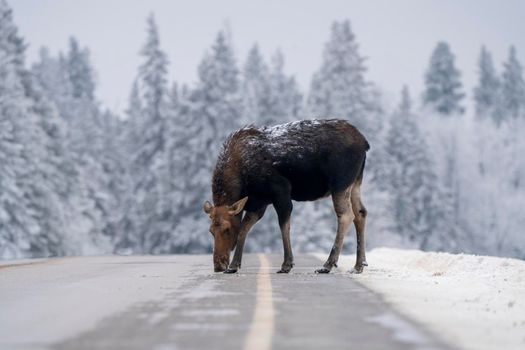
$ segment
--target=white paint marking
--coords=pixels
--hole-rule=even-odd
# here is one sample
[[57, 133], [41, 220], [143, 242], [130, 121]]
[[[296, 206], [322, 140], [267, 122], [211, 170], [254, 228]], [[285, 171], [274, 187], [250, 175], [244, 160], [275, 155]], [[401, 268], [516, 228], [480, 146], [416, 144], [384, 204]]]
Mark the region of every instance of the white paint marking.
[[257, 279], [257, 286], [256, 305], [252, 322], [244, 344], [244, 349], [249, 350], [266, 350], [271, 349], [272, 340], [274, 329], [274, 313], [272, 287], [269, 268], [270, 266], [268, 259], [264, 254], [259, 254], [260, 267]]

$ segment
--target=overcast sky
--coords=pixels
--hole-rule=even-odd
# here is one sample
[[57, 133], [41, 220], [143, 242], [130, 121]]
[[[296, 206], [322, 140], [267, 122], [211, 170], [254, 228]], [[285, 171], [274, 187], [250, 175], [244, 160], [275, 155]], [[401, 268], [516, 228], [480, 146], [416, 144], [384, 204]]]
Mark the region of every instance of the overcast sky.
[[54, 52], [67, 49], [68, 36], [75, 35], [81, 44], [89, 47], [93, 63], [97, 72], [98, 97], [107, 107], [119, 111], [125, 108], [131, 85], [141, 60], [138, 53], [145, 39], [145, 19], [150, 12], [154, 13], [159, 27], [162, 47], [168, 54], [170, 61], [170, 79], [192, 84], [196, 79], [196, 68], [204, 53], [211, 45], [218, 30], [227, 26], [231, 29], [238, 62], [242, 62], [253, 43], [258, 42], [265, 56], [269, 57], [275, 49], [281, 48], [286, 58], [287, 72], [295, 74], [303, 90], [309, 87], [311, 75], [320, 65], [323, 46], [329, 36], [330, 24], [335, 20], [350, 19], [363, 55], [367, 57], [368, 78], [384, 89], [387, 97], [396, 96], [403, 84], [408, 84], [413, 95], [420, 94], [423, 82], [423, 76], [432, 50], [438, 40], [448, 40], [457, 58], [457, 65], [462, 72], [468, 96], [476, 79], [476, 64], [480, 46], [484, 43], [493, 54], [499, 70], [511, 44], [516, 45], [521, 63], [525, 63], [525, 1], [515, 0], [426, 1], [422, 0], [380, 0], [364, 1], [334, 0], [315, 1], [307, 0], [185, 0], [8, 0], [14, 11], [15, 21], [29, 45], [28, 61], [35, 61], [41, 46], [47, 46]]

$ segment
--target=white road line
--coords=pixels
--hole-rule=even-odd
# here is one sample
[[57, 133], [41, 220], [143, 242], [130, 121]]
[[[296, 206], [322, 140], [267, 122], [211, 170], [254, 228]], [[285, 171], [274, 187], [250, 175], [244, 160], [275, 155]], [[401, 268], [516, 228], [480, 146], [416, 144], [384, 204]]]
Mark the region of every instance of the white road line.
[[245, 341], [244, 348], [246, 350], [266, 350], [271, 349], [272, 339], [274, 331], [274, 312], [271, 280], [270, 275], [270, 266], [268, 258], [263, 254], [259, 254], [260, 267], [257, 278], [257, 287], [256, 306], [250, 328]]

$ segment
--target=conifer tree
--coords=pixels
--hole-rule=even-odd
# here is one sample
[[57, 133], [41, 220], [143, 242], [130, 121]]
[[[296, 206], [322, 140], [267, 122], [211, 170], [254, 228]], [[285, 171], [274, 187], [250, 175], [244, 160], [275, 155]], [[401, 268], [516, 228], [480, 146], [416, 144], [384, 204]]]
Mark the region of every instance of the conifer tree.
[[268, 119], [270, 115], [269, 109], [270, 105], [270, 97], [269, 70], [261, 54], [256, 43], [249, 52], [245, 63], [243, 72], [242, 91], [244, 110], [244, 124], [260, 124], [262, 120]]
[[211, 186], [210, 179], [221, 145], [230, 133], [243, 125], [242, 102], [239, 92], [239, 71], [237, 67], [231, 43], [224, 33], [220, 30], [210, 51], [206, 53], [198, 68], [199, 79], [194, 89], [182, 88], [176, 99], [178, 106], [172, 130], [176, 144], [177, 151], [173, 153], [177, 160], [175, 172], [178, 176], [176, 191], [180, 197], [177, 216], [179, 224], [170, 244], [179, 252], [196, 252], [209, 251], [211, 242], [208, 236], [203, 235], [209, 224], [206, 217], [202, 215], [202, 206], [203, 198], [211, 198]]
[[212, 251], [212, 237], [207, 233], [209, 229], [209, 219], [202, 212], [203, 198], [210, 199], [211, 193], [210, 167], [199, 169], [195, 164], [205, 165], [202, 161], [203, 154], [194, 150], [202, 150], [202, 140], [197, 140], [203, 133], [202, 125], [194, 122], [194, 106], [190, 98], [193, 93], [183, 86], [178, 106], [179, 113], [174, 121], [174, 138], [177, 137], [172, 156], [174, 160], [174, 176], [177, 180], [174, 186], [173, 198], [177, 209], [172, 231], [167, 244], [171, 252], [184, 253], [206, 253]]
[[[112, 211], [112, 203], [114, 197], [109, 187], [112, 175], [109, 171], [110, 167], [104, 164], [104, 159], [112, 158], [107, 154], [114, 151], [106, 148], [108, 135], [111, 131], [105, 128], [104, 118], [109, 116], [104, 114], [100, 109], [99, 103], [95, 98], [95, 73], [90, 60], [88, 48], [80, 48], [78, 42], [75, 38], [70, 38], [67, 54], [62, 61], [58, 58], [64, 70], [66, 69], [71, 91], [67, 94], [69, 97], [60, 112], [68, 124], [68, 148], [72, 151], [72, 155], [85, 188], [86, 203], [91, 202], [89, 212], [86, 217], [90, 222], [90, 236], [105, 240], [109, 240], [114, 232], [108, 227]], [[98, 244], [104, 244], [100, 240]]]
[[429, 155], [429, 150], [417, 123], [416, 118], [411, 109], [411, 101], [406, 86], [402, 92], [402, 98], [397, 112], [393, 115], [386, 142], [386, 149], [391, 161], [392, 168], [389, 178], [390, 190], [393, 195], [395, 215], [397, 222], [397, 232], [411, 241], [416, 243], [423, 249], [442, 249], [446, 247], [447, 239], [442, 242], [438, 239], [443, 233], [443, 225], [447, 223], [444, 208], [448, 204], [443, 201], [434, 167]]
[[147, 169], [149, 164], [154, 158], [156, 152], [162, 152], [164, 147], [165, 137], [163, 134], [163, 128], [165, 124], [166, 112], [167, 84], [167, 75], [168, 61], [166, 55], [160, 48], [160, 41], [157, 27], [153, 15], [150, 15], [147, 20], [147, 37], [146, 42], [141, 51], [141, 55], [144, 61], [139, 70], [138, 83], [143, 103], [143, 112], [140, 125], [142, 135], [142, 140], [139, 141], [140, 147], [136, 156], [135, 161], [139, 167]]
[[501, 123], [498, 107], [500, 92], [500, 82], [494, 67], [491, 53], [483, 46], [481, 50], [478, 62], [478, 71], [479, 77], [478, 84], [474, 90], [474, 96], [476, 115], [479, 118], [492, 117], [497, 124]]
[[423, 96], [424, 105], [429, 107], [443, 115], [450, 115], [455, 113], [464, 114], [464, 107], [460, 104], [465, 95], [462, 91], [462, 84], [460, 78], [460, 72], [455, 66], [455, 58], [450, 49], [449, 45], [444, 42], [439, 42], [432, 54], [429, 67], [426, 72], [425, 77], [425, 90]]
[[502, 105], [503, 113], [514, 118], [525, 116], [525, 83], [523, 75], [523, 68], [520, 62], [518, 61], [515, 47], [511, 46], [509, 50], [509, 54], [507, 62], [504, 63], [504, 69], [502, 75]]
[[[196, 172], [206, 171], [210, 175], [222, 143], [230, 133], [242, 125], [242, 105], [238, 90], [239, 86], [239, 75], [231, 44], [227, 40], [224, 33], [220, 30], [210, 52], [206, 54], [199, 66], [199, 81], [196, 88], [191, 94], [190, 99], [192, 106], [193, 122], [199, 133], [196, 138], [195, 150], [199, 155], [199, 159], [194, 164]], [[209, 190], [209, 179], [205, 179], [206, 189]], [[196, 193], [208, 193], [209, 191], [203, 192], [202, 189]], [[195, 180], [201, 181], [198, 175]]]
[[[42, 91], [46, 99], [50, 101], [57, 109], [60, 115], [64, 111], [68, 110], [68, 104], [73, 98], [72, 93], [73, 89], [70, 80], [65, 57], [61, 53], [58, 58], [52, 56], [47, 48], [44, 47], [40, 49], [38, 61], [33, 64], [31, 68], [31, 71]], [[65, 116], [61, 115], [59, 116], [64, 120], [66, 120]]]
[[160, 172], [164, 165], [167, 133], [167, 77], [168, 61], [166, 55], [161, 49], [158, 31], [153, 14], [147, 18], [147, 36], [146, 41], [140, 53], [144, 60], [139, 69], [138, 77], [130, 98], [130, 106], [128, 110], [129, 122], [129, 145], [134, 144], [131, 149], [132, 153], [129, 168], [131, 179], [134, 202], [130, 204], [130, 197], [124, 202], [132, 206], [124, 217], [122, 225], [131, 231], [121, 234], [118, 244], [118, 250], [126, 251], [154, 253], [161, 241], [158, 228], [161, 213], [163, 193], [160, 187], [163, 176]]
[[[171, 252], [184, 253], [201, 253], [210, 251], [210, 237], [206, 234], [209, 223], [201, 211], [202, 201], [208, 188], [202, 189], [200, 180], [196, 176], [194, 165], [201, 156], [195, 150], [200, 141], [196, 139], [196, 135], [200, 135], [202, 125], [195, 123], [194, 106], [190, 99], [191, 94], [186, 86], [179, 87], [174, 83], [169, 96], [169, 108], [171, 116], [169, 122], [170, 137], [167, 144], [167, 156], [170, 166], [167, 170], [171, 174], [165, 186], [169, 188], [170, 194], [166, 201], [168, 206], [171, 210], [169, 223], [166, 227], [164, 249]], [[209, 187], [210, 174], [207, 174], [207, 184]]]
[[141, 212], [136, 200], [134, 191], [135, 187], [136, 175], [133, 168], [133, 160], [139, 149], [137, 142], [141, 135], [141, 120], [143, 111], [141, 99], [137, 81], [134, 80], [128, 101], [128, 106], [125, 112], [127, 117], [124, 122], [121, 138], [121, 145], [124, 167], [122, 176], [123, 185], [126, 190], [122, 197], [121, 206], [121, 216], [118, 223], [118, 229], [115, 238], [114, 251], [120, 254], [127, 254], [139, 249], [139, 239], [138, 235], [140, 223], [139, 220]]
[[[227, 39], [224, 33], [221, 30], [217, 35], [216, 40], [210, 52], [207, 53], [198, 68], [199, 80], [192, 99], [198, 106], [203, 117], [214, 127], [215, 139], [212, 146], [214, 146], [223, 141], [230, 132], [234, 130], [242, 124], [241, 101], [238, 90], [239, 88], [239, 73], [231, 44]], [[218, 154], [216, 150], [211, 153]]]
[[[61, 124], [54, 106], [48, 101], [36, 76], [30, 73], [25, 66], [25, 45], [23, 40], [17, 33], [16, 27], [13, 23], [11, 12], [3, 0], [0, 4], [0, 15], [2, 19], [0, 27], [1, 51], [5, 58], [3, 68], [11, 76], [3, 82], [9, 85], [8, 92], [1, 99], [9, 107], [2, 115], [6, 120], [6, 133], [11, 133], [11, 139], [23, 145], [18, 154], [7, 163], [24, 165], [16, 173], [16, 181], [11, 183], [12, 188], [5, 193], [17, 193], [23, 196], [16, 207], [11, 208], [6, 203], [11, 219], [16, 218], [14, 225], [10, 225], [9, 230], [17, 230], [18, 238], [11, 234], [19, 243], [17, 256], [43, 256], [84, 253], [96, 249], [96, 237], [88, 236], [84, 230], [75, 229], [75, 225], [86, 227], [76, 214], [80, 213], [83, 207], [75, 200], [78, 178], [74, 179], [74, 172], [70, 173], [70, 160], [67, 156], [66, 147]], [[18, 216], [16, 208], [24, 211], [25, 218]], [[9, 175], [5, 181], [9, 183]]]
[[253, 123], [257, 125], [273, 125], [290, 121], [297, 119], [301, 111], [302, 97], [294, 77], [286, 75], [284, 71], [284, 56], [280, 50], [276, 51], [272, 58], [270, 68], [266, 64], [256, 44], [250, 51], [244, 67], [242, 96], [243, 95], [244, 114], [246, 118], [247, 123]]
[[261, 121], [261, 125], [270, 125], [282, 123], [298, 119], [301, 117], [302, 109], [302, 101], [303, 97], [301, 93], [294, 77], [286, 75], [284, 71], [285, 60], [282, 52], [277, 50], [272, 58], [269, 81], [270, 102], [268, 115], [266, 119]]
[[374, 108], [370, 100], [370, 85], [365, 79], [364, 75], [366, 71], [363, 58], [359, 52], [359, 47], [350, 26], [350, 22], [348, 20], [341, 22], [333, 22], [330, 40], [325, 46], [323, 54], [323, 62], [320, 68], [314, 75], [308, 100], [308, 106], [312, 114], [317, 117], [330, 117], [347, 118], [358, 127], [366, 129], [369, 125], [369, 112]]
[[[108, 249], [108, 239], [100, 236], [105, 229], [105, 221], [102, 216], [100, 209], [105, 207], [102, 203], [108, 195], [107, 190], [99, 187], [100, 183], [92, 180], [103, 178], [107, 180], [108, 174], [100, 171], [97, 157], [102, 156], [100, 143], [101, 125], [94, 125], [96, 108], [96, 102], [85, 97], [75, 98], [72, 92], [72, 83], [70, 79], [67, 59], [61, 54], [57, 58], [50, 56], [48, 50], [43, 48], [40, 54], [40, 60], [34, 64], [31, 71], [41, 92], [43, 99], [49, 101], [49, 105], [43, 109], [48, 112], [42, 112], [45, 132], [50, 135], [52, 148], [48, 154], [54, 158], [56, 165], [59, 169], [59, 173], [52, 177], [57, 187], [56, 191], [60, 194], [61, 202], [64, 209], [58, 213], [65, 219], [65, 230], [72, 237], [77, 237], [75, 241], [63, 240], [69, 255], [75, 250], [81, 249], [79, 242], [85, 237], [86, 242], [93, 241], [95, 245], [99, 244]], [[85, 248], [93, 253], [94, 246], [89, 246]], [[96, 204], [96, 198], [103, 199]], [[89, 65], [89, 61], [82, 63]]]
[[23, 156], [24, 145], [29, 141], [21, 131], [23, 124], [27, 123], [28, 105], [18, 70], [16, 59], [16, 46], [12, 39], [18, 33], [12, 19], [12, 11], [4, 0], [0, 0], [0, 63], [0, 113], [0, 249], [0, 258], [6, 259], [22, 257], [30, 251], [34, 235], [39, 234], [39, 226], [34, 215], [27, 210], [30, 204], [31, 199], [26, 197], [23, 189], [19, 182], [20, 177], [25, 175], [28, 162]]
[[71, 84], [73, 97], [80, 99], [86, 99], [92, 101], [94, 98], [95, 83], [91, 65], [89, 61], [89, 51], [86, 49], [80, 49], [76, 38], [71, 37], [69, 43], [69, 50], [67, 60], [67, 70]]

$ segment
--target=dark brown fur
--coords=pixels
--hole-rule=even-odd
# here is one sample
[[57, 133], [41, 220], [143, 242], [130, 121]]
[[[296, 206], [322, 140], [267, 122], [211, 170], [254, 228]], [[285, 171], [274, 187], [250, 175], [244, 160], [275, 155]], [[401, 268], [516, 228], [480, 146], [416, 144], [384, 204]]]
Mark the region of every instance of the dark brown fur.
[[[213, 174], [212, 186], [214, 206], [206, 201], [205, 210], [212, 219], [211, 231], [215, 238], [214, 255], [215, 271], [226, 269], [230, 249], [236, 248], [235, 254], [227, 272], [235, 272], [240, 266], [245, 238], [252, 226], [262, 217], [267, 206], [271, 204], [275, 207], [279, 220], [285, 253], [285, 260], [280, 272], [289, 272], [293, 265], [293, 258], [289, 236], [290, 216], [293, 207], [292, 200], [309, 201], [332, 195], [338, 220], [338, 233], [330, 257], [320, 272], [327, 272], [336, 264], [348, 225], [353, 221], [356, 226], [358, 242], [358, 258], [355, 271], [360, 272], [365, 263], [364, 252], [364, 226], [366, 211], [360, 200], [360, 190], [368, 142], [356, 128], [343, 120], [320, 120], [295, 122], [270, 128], [247, 127], [234, 132], [225, 142]], [[247, 213], [242, 217], [243, 210]]]

